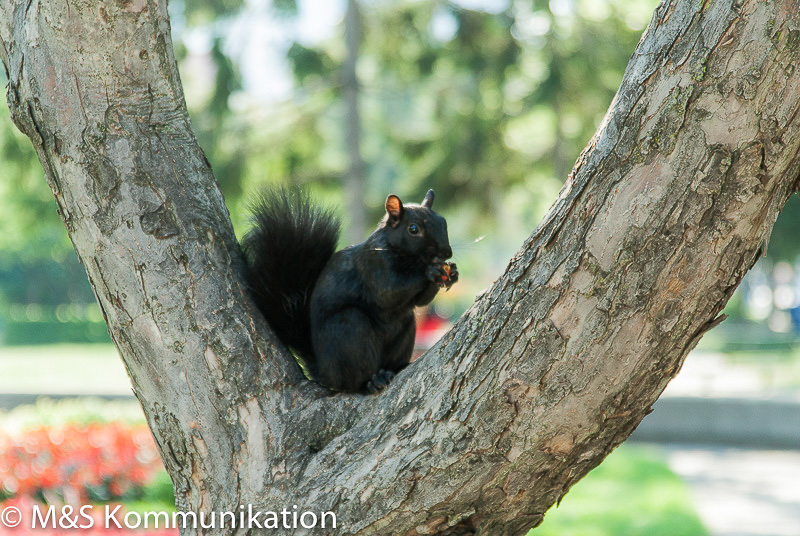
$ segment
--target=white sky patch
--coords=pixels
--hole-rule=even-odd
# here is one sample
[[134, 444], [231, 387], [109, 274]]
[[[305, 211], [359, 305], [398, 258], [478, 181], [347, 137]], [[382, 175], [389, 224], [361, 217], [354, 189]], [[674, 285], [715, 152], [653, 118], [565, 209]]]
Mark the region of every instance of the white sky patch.
[[270, 1], [250, 0], [244, 10], [232, 23], [228, 36], [227, 49], [238, 59], [245, 91], [253, 98], [260, 101], [282, 101], [290, 98], [293, 88], [293, 81], [286, 53], [292, 42], [296, 41], [307, 47], [316, 47], [333, 38], [341, 25], [345, 8], [345, 0], [330, 0], [323, 2], [316, 0], [298, 0], [298, 13], [296, 17], [275, 15]]
[[482, 11], [495, 14], [500, 13], [509, 7], [509, 0], [455, 0], [455, 4], [467, 9]]
[[328, 0], [324, 1], [314, 0], [298, 0], [299, 15], [297, 29], [297, 40], [305, 46], [314, 46], [329, 40], [335, 35], [343, 21], [346, 5], [345, 0]]
[[453, 14], [449, 11], [441, 8], [437, 8], [434, 13], [431, 23], [430, 31], [437, 40], [444, 43], [452, 39], [455, 35], [458, 29], [458, 24]]

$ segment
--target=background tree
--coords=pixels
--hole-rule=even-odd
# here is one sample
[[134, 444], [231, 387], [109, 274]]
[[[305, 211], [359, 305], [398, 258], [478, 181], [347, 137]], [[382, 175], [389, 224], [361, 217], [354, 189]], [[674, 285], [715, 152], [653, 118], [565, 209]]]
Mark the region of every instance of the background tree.
[[[367, 223], [376, 221], [388, 190], [414, 198], [431, 186], [439, 193], [437, 203], [449, 217], [458, 260], [472, 276], [450, 294], [440, 309], [459, 313], [469, 306], [473, 296], [504, 270], [505, 262], [554, 200], [570, 166], [601, 119], [617, 87], [625, 65], [654, 4], [653, 0], [553, 2], [487, 2], [483, 11], [448, 2], [386, 1], [368, 3], [359, 66], [365, 184], [358, 200], [340, 189], [350, 167], [344, 133], [347, 118], [342, 70], [346, 57], [344, 24], [333, 36], [310, 41], [294, 28], [301, 14], [293, 0], [259, 8], [236, 2], [170, 2], [178, 58], [193, 127], [221, 186], [238, 236], [246, 229], [248, 197], [265, 182], [303, 183], [336, 206], [368, 209]], [[55, 211], [33, 152], [5, 115], [0, 117], [0, 138], [4, 164], [0, 169], [0, 227], [7, 231], [0, 240], [0, 302], [9, 305], [0, 317], [12, 332], [55, 333], [61, 327], [55, 318], [55, 308], [79, 312], [68, 328], [75, 337], [85, 336], [79, 318], [99, 318], [92, 295]], [[295, 88], [268, 102], [253, 100], [253, 68], [245, 61], [259, 41], [242, 41], [242, 19], [273, 18], [286, 34], [276, 45], [286, 56], [294, 74]], [[800, 202], [789, 204], [775, 230], [767, 254], [776, 260], [794, 261], [799, 251], [793, 230], [800, 214]], [[43, 317], [53, 319], [46, 329], [29, 323], [23, 314], [8, 318], [8, 311], [25, 311], [29, 303], [41, 308]], [[478, 245], [466, 245], [483, 234], [489, 237]], [[342, 245], [355, 241], [356, 231]]]
[[577, 164], [556, 204], [497, 281], [428, 355], [399, 376], [382, 397], [334, 396], [304, 380], [288, 354], [274, 345], [261, 318], [253, 312], [239, 279], [239, 252], [225, 206], [205, 158], [191, 133], [171, 46], [166, 5], [153, 3], [82, 6], [12, 3], [0, 6], [0, 56], [9, 76], [8, 98], [13, 120], [33, 142], [78, 255], [83, 262], [174, 483], [180, 509], [230, 511], [245, 502], [266, 509], [300, 502], [339, 514], [343, 533], [517, 533], [541, 521], [544, 512], [634, 429], [701, 335], [723, 318], [717, 316], [745, 272], [760, 255], [779, 210], [798, 185], [800, 74], [796, 74], [798, 18], [789, 8], [761, 2], [672, 2], [659, 5], [600, 130]]

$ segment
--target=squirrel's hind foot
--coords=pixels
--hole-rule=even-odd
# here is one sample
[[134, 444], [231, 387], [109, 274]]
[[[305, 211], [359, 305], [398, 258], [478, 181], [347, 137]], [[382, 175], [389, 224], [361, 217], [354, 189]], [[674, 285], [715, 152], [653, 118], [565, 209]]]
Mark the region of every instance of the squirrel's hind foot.
[[370, 394], [377, 394], [385, 389], [394, 377], [394, 373], [390, 370], [382, 369], [373, 375], [366, 385], [367, 389]]

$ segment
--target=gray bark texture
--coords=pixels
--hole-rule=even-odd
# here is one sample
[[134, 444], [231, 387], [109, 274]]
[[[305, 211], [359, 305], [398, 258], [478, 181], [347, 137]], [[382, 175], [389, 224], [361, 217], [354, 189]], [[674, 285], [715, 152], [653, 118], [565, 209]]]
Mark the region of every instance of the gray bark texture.
[[[305, 379], [248, 300], [240, 273], [241, 257], [222, 197], [191, 130], [173, 52], [164, 0], [80, 1], [3, 0], [0, 9], [0, 56], [9, 76], [7, 98], [13, 120], [34, 144], [70, 236], [83, 263], [176, 489], [179, 510], [235, 512], [241, 503], [272, 511], [282, 508], [336, 512], [338, 529], [297, 529], [296, 534], [522, 534], [542, 521], [545, 512], [635, 429], [704, 332], [721, 320], [720, 312], [744, 274], [764, 250], [776, 216], [798, 184], [800, 136], [800, 10], [797, 3], [748, 0], [665, 0], [657, 9], [632, 58], [606, 118], [569, 177], [556, 203], [495, 282], [431, 351], [400, 374], [381, 396], [329, 395]], [[185, 529], [183, 533], [243, 534], [248, 531]]]

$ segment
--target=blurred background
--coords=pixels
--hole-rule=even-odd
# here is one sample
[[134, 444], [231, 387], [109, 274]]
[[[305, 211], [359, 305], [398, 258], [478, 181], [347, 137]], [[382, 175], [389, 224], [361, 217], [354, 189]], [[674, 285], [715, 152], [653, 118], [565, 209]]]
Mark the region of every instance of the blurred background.
[[[193, 126], [223, 191], [238, 237], [248, 230], [248, 199], [262, 184], [302, 183], [320, 200], [338, 209], [346, 223], [341, 246], [362, 241], [380, 218], [387, 193], [418, 203], [428, 188], [436, 189], [436, 211], [445, 216], [462, 280], [420, 315], [419, 347], [424, 350], [504, 269], [510, 257], [540, 221], [611, 102], [628, 60], [657, 3], [653, 0], [195, 0], [169, 2], [175, 48]], [[777, 222], [766, 254], [748, 275], [726, 309], [729, 319], [708, 334], [633, 438], [575, 487], [534, 534], [617, 535], [800, 535], [800, 253], [800, 202], [794, 195]], [[123, 502], [128, 509], [171, 508], [171, 491], [130, 391], [129, 381], [111, 342], [84, 272], [74, 254], [30, 142], [15, 129], [4, 106], [0, 111], [0, 409], [0, 502]]]

